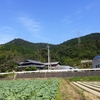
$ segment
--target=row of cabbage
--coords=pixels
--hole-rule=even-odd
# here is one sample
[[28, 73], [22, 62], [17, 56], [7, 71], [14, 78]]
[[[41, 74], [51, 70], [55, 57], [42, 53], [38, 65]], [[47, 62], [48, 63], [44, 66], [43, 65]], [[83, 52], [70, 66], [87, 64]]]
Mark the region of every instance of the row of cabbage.
[[0, 81], [0, 100], [55, 100], [56, 94], [57, 96], [57, 92], [59, 85], [60, 79], [47, 79], [45, 80], [14, 80], [6, 81], [8, 80], [4, 81]]

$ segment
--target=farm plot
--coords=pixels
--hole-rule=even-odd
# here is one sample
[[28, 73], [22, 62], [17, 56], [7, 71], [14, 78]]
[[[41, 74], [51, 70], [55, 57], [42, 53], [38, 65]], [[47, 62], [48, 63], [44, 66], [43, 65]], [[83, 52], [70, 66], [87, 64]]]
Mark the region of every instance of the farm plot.
[[100, 82], [81, 82], [77, 81], [79, 82], [73, 82], [74, 84], [87, 91], [99, 97], [100, 97]]
[[55, 100], [55, 98], [57, 94], [58, 87], [60, 82], [60, 79], [48, 79], [46, 80], [16, 80], [4, 81], [0, 81], [0, 100]]

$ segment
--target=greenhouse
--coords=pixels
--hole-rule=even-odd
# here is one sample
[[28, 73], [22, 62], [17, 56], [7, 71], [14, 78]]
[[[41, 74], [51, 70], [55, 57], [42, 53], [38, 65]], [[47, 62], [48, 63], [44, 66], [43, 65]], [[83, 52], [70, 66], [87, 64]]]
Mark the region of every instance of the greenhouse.
[[95, 56], [92, 62], [93, 68], [100, 68], [100, 54], [99, 56]]

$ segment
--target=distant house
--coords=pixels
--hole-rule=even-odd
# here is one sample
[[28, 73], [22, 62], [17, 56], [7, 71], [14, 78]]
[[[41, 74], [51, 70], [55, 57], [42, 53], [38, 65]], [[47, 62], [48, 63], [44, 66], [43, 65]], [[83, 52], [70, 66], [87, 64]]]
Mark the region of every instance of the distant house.
[[24, 68], [29, 67], [36, 66], [37, 69], [42, 69], [49, 66], [50, 67], [52, 68], [50, 69], [55, 69], [55, 67], [56, 67], [61, 63], [57, 62], [53, 62], [47, 63], [43, 63], [39, 61], [33, 60], [28, 60], [30, 59], [26, 60], [25, 62], [19, 62], [18, 64], [18, 68]]
[[92, 61], [93, 68], [100, 68], [100, 55], [97, 56], [96, 55]]
[[28, 60], [30, 59], [26, 60], [25, 62], [19, 62], [18, 64], [18, 68], [27, 67], [37, 66], [35, 67], [38, 69], [43, 69], [45, 66], [45, 64], [39, 61], [33, 60]]

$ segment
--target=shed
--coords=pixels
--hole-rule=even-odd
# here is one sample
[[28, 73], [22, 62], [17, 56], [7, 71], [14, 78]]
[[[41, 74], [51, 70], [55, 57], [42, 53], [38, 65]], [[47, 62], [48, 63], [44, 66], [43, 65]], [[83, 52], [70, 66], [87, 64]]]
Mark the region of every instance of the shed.
[[96, 56], [95, 56], [92, 62], [93, 69], [94, 68], [100, 68], [100, 55]]
[[60, 70], [59, 69], [61, 70], [66, 69], [64, 70], [74, 69], [74, 67], [62, 65], [59, 65], [54, 69], [58, 70], [56, 69]]

